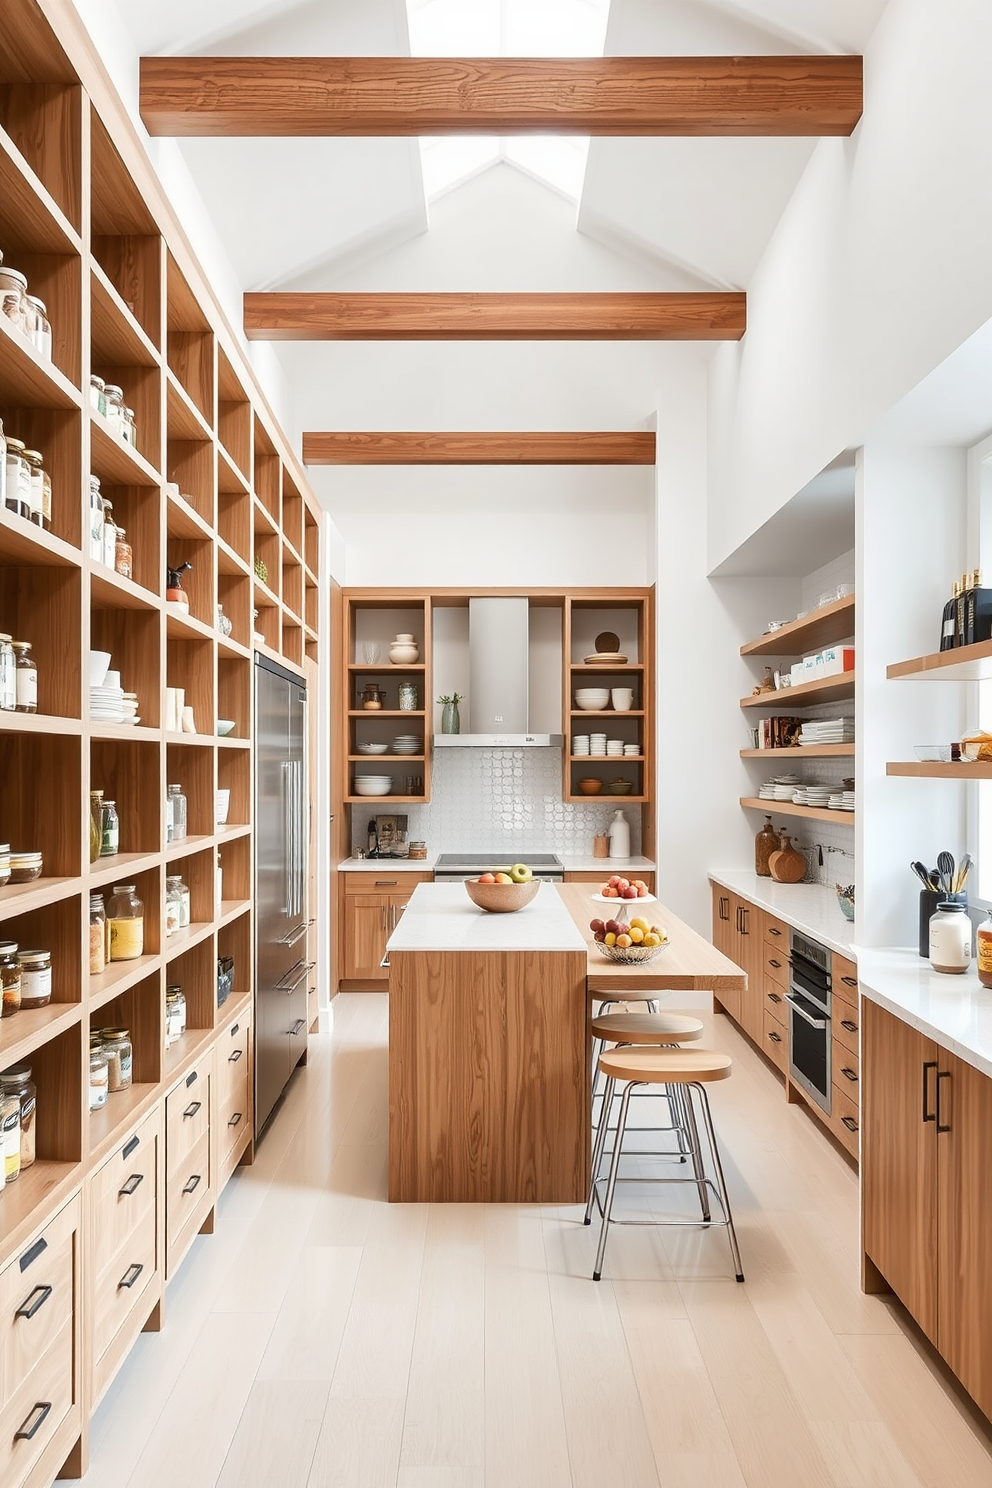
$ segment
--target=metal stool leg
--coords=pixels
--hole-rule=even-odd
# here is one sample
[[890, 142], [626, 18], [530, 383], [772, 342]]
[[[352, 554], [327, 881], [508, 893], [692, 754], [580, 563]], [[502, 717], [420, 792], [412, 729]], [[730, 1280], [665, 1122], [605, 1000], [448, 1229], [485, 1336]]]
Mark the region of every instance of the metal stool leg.
[[621, 1105], [605, 1198], [601, 1231], [593, 1275], [593, 1280], [598, 1281], [601, 1276], [614, 1195], [619, 1168], [624, 1134], [630, 1098], [635, 1082], [631, 1082], [626, 1085], [621, 1101]]
[[591, 1166], [591, 1182], [584, 1220], [585, 1225], [590, 1225], [596, 1194], [596, 1184], [600, 1174], [609, 1124], [609, 1116], [614, 1096], [616, 1081], [610, 1077], [605, 1085], [600, 1122], [597, 1129]]
[[706, 1184], [706, 1176], [697, 1124], [690, 1090], [684, 1087], [679, 1092], [684, 1112], [689, 1139], [691, 1158], [696, 1179], [703, 1220], [708, 1223], [711, 1218], [708, 1190]]
[[721, 1199], [726, 1217], [728, 1234], [737, 1281], [744, 1282], [742, 1263], [729, 1198], [713, 1125], [708, 1098], [704, 1087], [698, 1082], [687, 1087], [687, 1097], [691, 1103], [693, 1089], [699, 1096], [709, 1143], [712, 1154]]

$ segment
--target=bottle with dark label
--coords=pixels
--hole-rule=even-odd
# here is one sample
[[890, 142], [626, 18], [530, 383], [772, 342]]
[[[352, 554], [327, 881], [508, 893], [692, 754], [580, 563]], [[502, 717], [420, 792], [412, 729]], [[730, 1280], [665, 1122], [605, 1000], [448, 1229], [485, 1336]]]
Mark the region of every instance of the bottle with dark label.
[[967, 595], [971, 585], [971, 576], [968, 572], [961, 576], [955, 610], [955, 630], [954, 647], [964, 645], [967, 609]]
[[973, 582], [967, 596], [965, 631], [965, 644], [975, 644], [992, 639], [992, 590], [982, 587], [981, 571], [976, 569], [972, 576]]
[[942, 652], [954, 648], [956, 609], [959, 590], [959, 584], [956, 580], [952, 587], [952, 596], [945, 605], [942, 615], [939, 650]]

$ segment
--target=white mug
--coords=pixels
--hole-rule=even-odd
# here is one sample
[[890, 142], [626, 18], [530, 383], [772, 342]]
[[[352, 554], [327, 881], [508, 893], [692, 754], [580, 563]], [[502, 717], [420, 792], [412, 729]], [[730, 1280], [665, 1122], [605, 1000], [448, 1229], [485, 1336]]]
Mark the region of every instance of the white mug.
[[611, 690], [611, 696], [613, 707], [615, 711], [628, 711], [632, 708], [633, 692], [633, 688], [615, 688]]

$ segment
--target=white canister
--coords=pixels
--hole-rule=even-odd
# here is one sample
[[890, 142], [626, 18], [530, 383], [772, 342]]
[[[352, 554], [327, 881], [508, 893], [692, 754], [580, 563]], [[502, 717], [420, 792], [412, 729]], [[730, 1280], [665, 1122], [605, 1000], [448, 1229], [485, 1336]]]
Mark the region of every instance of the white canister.
[[633, 689], [620, 687], [611, 689], [611, 698], [614, 711], [627, 711], [631, 710], [633, 701]]
[[609, 857], [619, 859], [629, 859], [631, 852], [630, 827], [622, 810], [617, 810], [607, 830], [607, 835], [609, 839]]
[[412, 665], [418, 663], [420, 656], [419, 647], [413, 635], [409, 633], [399, 633], [393, 639], [389, 648], [389, 655], [391, 663], [395, 665]]
[[948, 974], [961, 974], [968, 971], [972, 957], [972, 926], [966, 905], [943, 900], [939, 902], [929, 922], [929, 961], [936, 972]]

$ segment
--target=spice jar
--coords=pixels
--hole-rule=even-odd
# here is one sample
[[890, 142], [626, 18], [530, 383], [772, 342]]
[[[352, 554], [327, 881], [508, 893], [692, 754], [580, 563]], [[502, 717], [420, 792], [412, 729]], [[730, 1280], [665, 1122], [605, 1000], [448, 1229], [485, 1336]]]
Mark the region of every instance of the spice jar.
[[27, 292], [27, 280], [25, 275], [12, 268], [0, 265], [0, 312], [19, 329], [23, 331], [24, 319], [24, 298]]
[[127, 1029], [109, 1028], [103, 1031], [103, 1044], [102, 1051], [108, 1061], [108, 1085], [111, 1093], [131, 1088], [133, 1058], [132, 1043]]
[[109, 1088], [109, 1073], [107, 1056], [100, 1050], [91, 1049], [90, 1056], [89, 1099], [89, 1108], [91, 1112], [106, 1106]]
[[0, 711], [16, 711], [16, 665], [11, 636], [5, 633], [0, 633]]
[[43, 457], [39, 451], [25, 448], [23, 457], [29, 468], [29, 519], [35, 526], [41, 526], [44, 502], [44, 490]]
[[114, 885], [108, 906], [108, 919], [110, 934], [110, 961], [123, 961], [140, 958], [143, 953], [143, 903], [137, 895], [135, 884]]
[[32, 654], [31, 642], [13, 641], [12, 644], [15, 660], [16, 711], [32, 714], [37, 713], [37, 696], [38, 684], [37, 667]]
[[929, 958], [934, 971], [947, 974], [963, 974], [969, 970], [972, 954], [972, 927], [967, 905], [941, 899], [929, 922]]
[[19, 1111], [19, 1172], [35, 1164], [36, 1156], [36, 1086], [32, 1079], [32, 1069], [27, 1066], [17, 1066], [0, 1074], [0, 1098], [17, 1099]]
[[52, 524], [52, 481], [50, 473], [43, 467], [42, 472], [42, 507], [39, 524], [44, 531], [50, 531]]
[[5, 470], [6, 474], [4, 503], [7, 510], [25, 519], [29, 516], [30, 478], [30, 469], [24, 457], [25, 446], [23, 442], [9, 435], [5, 441]]
[[23, 884], [35, 881], [41, 876], [43, 868], [43, 856], [41, 852], [34, 851], [12, 852], [10, 856], [10, 872], [9, 883], [14, 884]]
[[105, 387], [106, 410], [105, 415], [110, 431], [119, 437], [123, 437], [122, 433], [124, 420], [124, 401], [122, 388], [116, 385], [107, 383]]
[[90, 405], [102, 416], [106, 417], [105, 381], [94, 374], [90, 379]]
[[168, 876], [166, 880], [166, 907], [165, 932], [166, 936], [171, 936], [181, 928], [182, 904], [182, 898], [178, 876]]
[[179, 1040], [185, 1032], [187, 1012], [185, 995], [180, 985], [172, 984], [166, 988], [166, 1049]]
[[34, 1009], [46, 1006], [51, 1002], [52, 992], [52, 975], [51, 952], [46, 950], [25, 950], [18, 952], [21, 980], [21, 1006], [23, 1010]]
[[91, 473], [89, 480], [89, 516], [90, 520], [89, 533], [89, 557], [95, 561], [102, 561], [104, 538], [104, 502], [101, 494], [99, 478]]
[[21, 1005], [21, 974], [17, 953], [19, 943], [11, 941], [0, 941], [0, 985], [2, 985], [2, 1017], [11, 1016], [19, 1010]]
[[98, 975], [105, 969], [107, 961], [107, 918], [102, 894], [95, 893], [90, 895], [89, 906], [89, 971], [91, 975]]
[[98, 860], [101, 854], [102, 842], [102, 816], [103, 790], [90, 790], [90, 863]]
[[175, 842], [185, 840], [187, 833], [187, 799], [180, 784], [169, 784], [167, 788], [166, 815], [166, 842]]
[[191, 922], [191, 896], [189, 887], [180, 876], [177, 876], [177, 882], [180, 898], [180, 928], [187, 928]]
[[133, 578], [133, 554], [131, 545], [126, 540], [126, 534], [124, 529], [117, 527], [116, 532], [115, 557], [115, 569], [117, 574], [129, 579]]
[[115, 802], [111, 800], [105, 800], [102, 807], [101, 828], [101, 840], [100, 857], [116, 856], [119, 851], [119, 820]]
[[129, 407], [124, 407], [124, 418], [122, 430], [123, 437], [133, 448], [137, 448], [137, 434], [134, 410]]
[[0, 1083], [0, 1159], [3, 1165], [4, 1181], [8, 1184], [17, 1180], [20, 1172], [20, 1100], [18, 1095], [4, 1091]]
[[116, 526], [113, 516], [113, 503], [104, 497], [104, 521], [101, 559], [104, 565], [112, 569], [115, 565], [116, 537]]
[[46, 304], [39, 297], [28, 294], [25, 298], [25, 329], [36, 349], [43, 358], [50, 361], [52, 357], [52, 328], [48, 318]]

